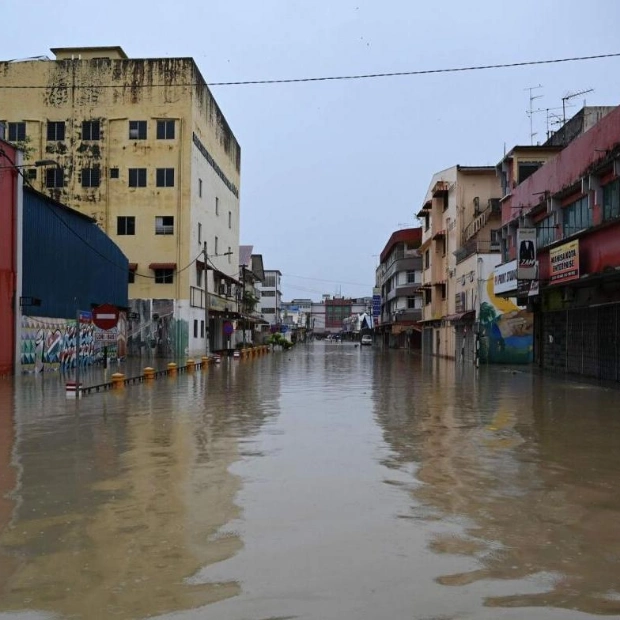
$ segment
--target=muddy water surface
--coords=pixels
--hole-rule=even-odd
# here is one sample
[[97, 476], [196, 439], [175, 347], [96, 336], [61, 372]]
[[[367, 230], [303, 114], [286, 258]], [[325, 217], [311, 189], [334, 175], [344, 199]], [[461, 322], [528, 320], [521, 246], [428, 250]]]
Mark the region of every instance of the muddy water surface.
[[121, 393], [92, 394], [80, 402], [66, 401], [58, 377], [25, 377], [13, 383], [0, 381], [0, 618], [144, 618], [236, 620], [290, 618], [363, 620], [367, 619], [542, 618], [620, 617], [620, 391], [500, 368], [475, 370], [392, 351], [320, 343], [250, 360], [227, 360], [205, 372], [131, 387]]

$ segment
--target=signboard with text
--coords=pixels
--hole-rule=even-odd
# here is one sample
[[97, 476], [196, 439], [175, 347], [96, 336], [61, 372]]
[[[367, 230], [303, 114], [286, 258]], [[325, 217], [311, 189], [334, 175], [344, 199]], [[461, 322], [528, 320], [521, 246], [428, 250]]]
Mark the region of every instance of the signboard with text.
[[519, 280], [533, 280], [537, 278], [536, 245], [536, 228], [517, 228], [517, 246], [518, 250], [517, 269], [517, 276]]
[[517, 261], [514, 260], [507, 263], [497, 266], [494, 271], [494, 293], [496, 294], [511, 292], [516, 292], [517, 288]]
[[372, 311], [373, 317], [377, 317], [380, 316], [381, 312], [381, 295], [375, 294], [373, 295], [372, 304]]
[[550, 260], [550, 282], [568, 281], [578, 279], [580, 275], [579, 270], [579, 240], [575, 240], [550, 250], [549, 256]]

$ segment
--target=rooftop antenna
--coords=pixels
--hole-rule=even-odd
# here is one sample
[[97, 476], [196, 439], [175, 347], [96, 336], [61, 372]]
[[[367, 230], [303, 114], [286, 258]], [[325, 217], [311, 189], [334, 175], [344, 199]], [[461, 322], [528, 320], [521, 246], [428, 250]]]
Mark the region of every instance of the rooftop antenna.
[[[565, 112], [566, 106], [566, 101], [578, 96], [592, 92], [594, 92], [594, 88], [586, 89], [572, 93], [568, 93], [566, 96], [562, 97], [563, 117], [563, 123], [566, 124], [566, 116]], [[584, 103], [585, 106], [585, 100]]]
[[533, 113], [534, 115], [533, 104], [534, 100], [541, 98], [544, 95], [533, 95], [533, 91], [543, 87], [540, 83], [538, 86], [530, 87], [523, 89], [529, 91], [529, 108], [526, 113], [529, 118], [530, 122], [530, 139], [531, 145], [533, 145], [534, 137], [537, 133], [533, 131]]

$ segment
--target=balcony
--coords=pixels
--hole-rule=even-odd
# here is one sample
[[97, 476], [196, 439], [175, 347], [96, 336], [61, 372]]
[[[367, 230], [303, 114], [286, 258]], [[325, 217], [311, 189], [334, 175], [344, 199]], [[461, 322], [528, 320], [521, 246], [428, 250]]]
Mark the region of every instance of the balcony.
[[500, 245], [499, 241], [480, 241], [472, 240], [467, 242], [460, 248], [454, 252], [457, 264], [465, 260], [472, 255], [476, 253], [484, 254], [495, 253], [500, 253]]

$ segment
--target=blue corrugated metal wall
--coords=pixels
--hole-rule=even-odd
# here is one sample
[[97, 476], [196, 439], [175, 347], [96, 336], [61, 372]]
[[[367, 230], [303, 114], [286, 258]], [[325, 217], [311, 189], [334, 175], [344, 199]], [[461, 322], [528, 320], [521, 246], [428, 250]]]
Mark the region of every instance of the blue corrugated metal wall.
[[63, 208], [41, 194], [25, 188], [24, 193], [23, 238], [23, 273], [22, 296], [41, 299], [41, 307], [26, 307], [22, 308], [23, 314], [61, 318], [74, 318], [77, 310], [90, 311], [93, 305], [108, 303], [121, 307], [128, 307], [128, 259], [110, 238], [91, 220], [74, 211]]

